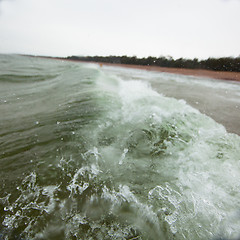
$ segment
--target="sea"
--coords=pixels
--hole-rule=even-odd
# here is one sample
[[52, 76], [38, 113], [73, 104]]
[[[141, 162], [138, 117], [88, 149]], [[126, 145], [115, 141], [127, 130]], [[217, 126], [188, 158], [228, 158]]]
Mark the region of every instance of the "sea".
[[175, 240], [226, 239], [237, 240], [240, 236], [240, 83], [206, 78], [165, 73], [113, 66], [103, 66], [96, 63], [75, 62], [15, 55], [0, 55], [0, 239], [16, 240], [43, 239], [130, 239]]

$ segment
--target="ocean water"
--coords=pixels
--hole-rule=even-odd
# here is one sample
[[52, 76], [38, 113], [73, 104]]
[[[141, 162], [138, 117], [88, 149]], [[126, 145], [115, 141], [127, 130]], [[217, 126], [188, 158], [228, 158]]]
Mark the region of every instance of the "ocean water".
[[[240, 235], [240, 142], [238, 122], [233, 118], [239, 116], [240, 85], [236, 83], [178, 75], [112, 67], [102, 67], [98, 65], [10, 55], [0, 55], [0, 239], [158, 239], [238, 239]], [[228, 112], [224, 108], [224, 102], [230, 109], [233, 120], [229, 117], [218, 120], [219, 112]], [[214, 104], [213, 94], [217, 94], [220, 104]], [[227, 129], [220, 123], [226, 121]]]

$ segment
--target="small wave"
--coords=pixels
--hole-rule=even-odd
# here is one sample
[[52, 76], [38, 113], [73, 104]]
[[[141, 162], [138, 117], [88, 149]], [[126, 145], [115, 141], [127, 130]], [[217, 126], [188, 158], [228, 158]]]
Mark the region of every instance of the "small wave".
[[1, 74], [3, 75], [0, 75], [0, 82], [11, 83], [27, 83], [45, 81], [53, 79], [57, 77], [57, 75], [10, 75], [4, 74], [6, 75]]

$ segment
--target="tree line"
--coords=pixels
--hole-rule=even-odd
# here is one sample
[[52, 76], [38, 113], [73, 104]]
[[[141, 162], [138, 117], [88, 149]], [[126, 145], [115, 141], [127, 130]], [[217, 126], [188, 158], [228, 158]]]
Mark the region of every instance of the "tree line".
[[217, 58], [209, 58], [205, 60], [199, 60], [196, 58], [192, 59], [188, 59], [180, 58], [175, 60], [171, 57], [163, 57], [155, 58], [157, 57], [138, 58], [135, 56], [131, 57], [127, 56], [83, 56], [85, 57], [77, 56], [70, 56], [66, 58], [69, 59], [79, 61], [101, 62], [105, 63], [124, 64], [140, 65], [147, 66], [155, 66], [175, 68], [201, 69], [220, 71], [227, 71], [240, 72], [240, 56], [236, 58], [229, 57]]

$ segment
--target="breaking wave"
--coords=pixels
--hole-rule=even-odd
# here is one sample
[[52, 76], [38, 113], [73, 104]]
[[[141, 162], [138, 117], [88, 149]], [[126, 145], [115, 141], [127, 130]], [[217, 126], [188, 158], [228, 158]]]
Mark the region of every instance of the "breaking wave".
[[226, 132], [224, 127], [181, 100], [164, 96], [153, 90], [147, 81], [125, 79], [117, 74], [122, 69], [105, 70], [93, 64], [74, 63], [14, 56], [1, 56], [5, 69], [0, 74], [1, 93], [0, 102], [1, 118], [0, 129], [0, 153], [1, 177], [0, 204], [1, 238], [6, 239], [214, 239], [221, 238], [238, 239], [240, 232], [239, 208], [240, 204], [239, 180], [240, 176], [240, 136]]

